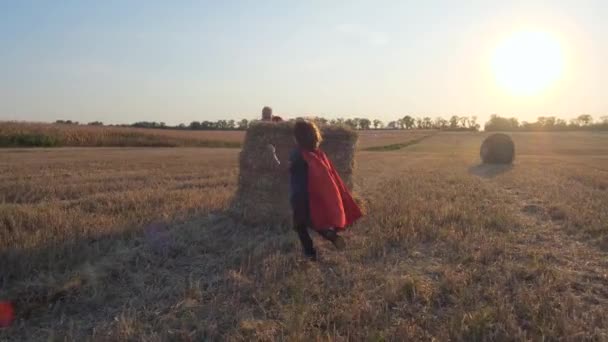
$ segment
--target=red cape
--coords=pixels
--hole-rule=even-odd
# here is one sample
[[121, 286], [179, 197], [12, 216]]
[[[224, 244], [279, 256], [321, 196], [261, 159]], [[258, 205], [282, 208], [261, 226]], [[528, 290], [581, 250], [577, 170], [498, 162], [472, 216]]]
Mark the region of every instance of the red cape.
[[345, 227], [349, 226], [362, 217], [362, 213], [359, 207], [353, 199], [348, 189], [344, 184], [331, 162], [323, 151], [318, 149], [314, 151], [309, 151], [301, 150], [301, 155], [308, 165], [308, 184], [310, 215], [312, 226], [315, 230], [321, 230], [333, 227], [342, 231]]
[[13, 305], [11, 302], [5, 301], [0, 301], [0, 328], [5, 328], [10, 327], [15, 317], [14, 316], [14, 310]]

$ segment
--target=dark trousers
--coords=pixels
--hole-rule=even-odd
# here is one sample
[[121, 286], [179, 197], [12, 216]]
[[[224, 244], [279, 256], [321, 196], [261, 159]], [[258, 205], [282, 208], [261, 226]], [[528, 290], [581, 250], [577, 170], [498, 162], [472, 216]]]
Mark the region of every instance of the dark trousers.
[[[291, 203], [293, 214], [293, 226], [298, 235], [305, 254], [309, 256], [315, 255], [316, 253], [313, 242], [310, 236], [308, 229], [310, 226], [310, 213], [308, 200], [308, 196], [292, 196]], [[330, 241], [334, 242], [337, 236], [335, 230], [323, 230], [321, 231], [317, 231], [322, 237]]]
[[316, 253], [313, 242], [309, 233], [307, 225], [305, 224], [294, 222], [294, 228], [297, 233], [301, 243], [304, 253], [309, 256], [317, 254]]
[[316, 254], [313, 243], [308, 231], [310, 220], [308, 198], [302, 194], [297, 195], [293, 195], [290, 202], [292, 207], [293, 217], [293, 226], [300, 240], [305, 254], [311, 256]]
[[[294, 228], [297, 233], [303, 248], [305, 254], [309, 256], [315, 255], [316, 253], [312, 239], [309, 233], [307, 224], [303, 223], [294, 222]], [[333, 230], [322, 230], [316, 232], [328, 241], [334, 242], [337, 236], [336, 232]]]

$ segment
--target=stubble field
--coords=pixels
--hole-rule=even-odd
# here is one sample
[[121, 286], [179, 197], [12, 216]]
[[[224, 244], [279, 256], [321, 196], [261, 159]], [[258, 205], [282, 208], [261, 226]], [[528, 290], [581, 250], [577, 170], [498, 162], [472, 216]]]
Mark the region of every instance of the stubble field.
[[[357, 161], [355, 189], [366, 200], [369, 214], [346, 233], [347, 249], [339, 253], [320, 239], [320, 263], [302, 262], [297, 239], [292, 231], [243, 226], [224, 213], [236, 188], [238, 149], [160, 148], [116, 149], [108, 148], [0, 149], [0, 299], [15, 299], [21, 317], [10, 329], [0, 330], [0, 339], [113, 340], [432, 340], [608, 339], [608, 135], [599, 133], [513, 133], [518, 155], [514, 167], [479, 166], [478, 151], [484, 133], [442, 133], [421, 137], [400, 131], [401, 136], [362, 135]], [[363, 151], [368, 147], [398, 144], [403, 148], [383, 151]]]

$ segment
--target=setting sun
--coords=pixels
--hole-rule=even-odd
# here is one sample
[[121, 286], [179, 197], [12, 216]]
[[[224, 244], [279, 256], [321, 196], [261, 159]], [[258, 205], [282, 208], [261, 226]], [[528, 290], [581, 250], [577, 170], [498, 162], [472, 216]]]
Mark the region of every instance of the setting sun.
[[537, 31], [521, 31], [510, 36], [500, 43], [494, 52], [492, 60], [492, 70], [497, 82], [500, 86], [514, 95], [525, 96], [535, 95], [545, 90], [554, 84], [562, 75], [564, 67], [564, 54], [560, 42], [553, 36], [545, 32]]

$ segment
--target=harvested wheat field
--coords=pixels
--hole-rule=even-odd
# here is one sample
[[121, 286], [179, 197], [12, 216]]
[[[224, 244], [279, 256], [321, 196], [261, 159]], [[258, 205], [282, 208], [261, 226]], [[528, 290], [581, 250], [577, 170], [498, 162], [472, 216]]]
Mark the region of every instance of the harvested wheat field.
[[431, 136], [436, 133], [436, 131], [428, 130], [368, 130], [359, 132], [359, 139], [358, 148], [364, 150], [388, 151], [392, 150], [396, 150], [418, 142]]
[[354, 180], [355, 190], [367, 202], [368, 215], [345, 233], [347, 248], [341, 252], [317, 238], [321, 261], [314, 263], [302, 261], [296, 234], [287, 230], [245, 226], [226, 214], [238, 182], [238, 149], [179, 148], [175, 149], [73, 148], [0, 150], [0, 299], [14, 299], [19, 317], [9, 329], [0, 330], [0, 340], [111, 340], [115, 341], [198, 340], [328, 340], [333, 341], [470, 340], [608, 340], [608, 133], [513, 133], [517, 156], [512, 166], [479, 165], [479, 148], [486, 133], [437, 133], [409, 143], [386, 137], [388, 148], [357, 152]]

